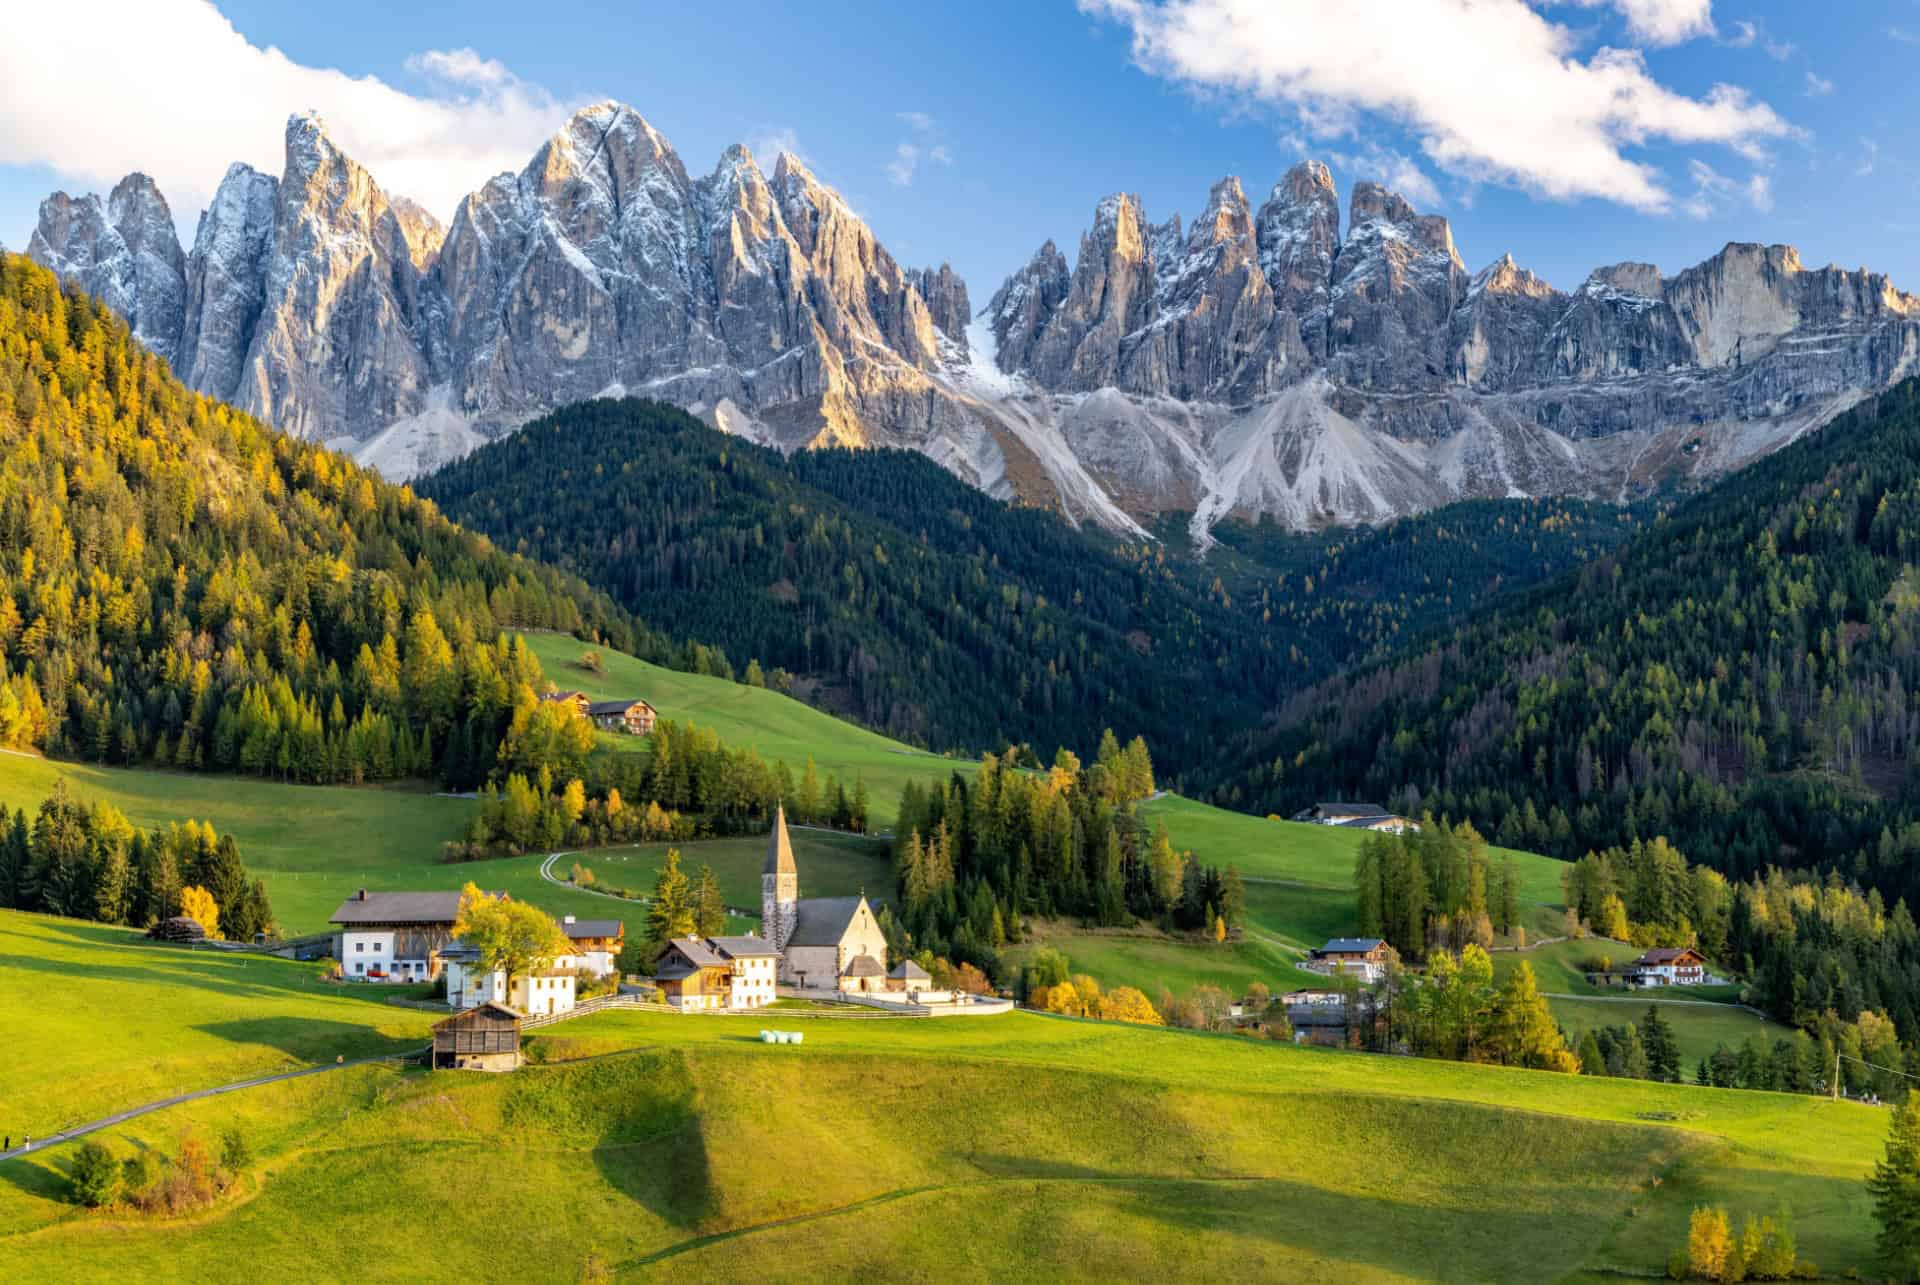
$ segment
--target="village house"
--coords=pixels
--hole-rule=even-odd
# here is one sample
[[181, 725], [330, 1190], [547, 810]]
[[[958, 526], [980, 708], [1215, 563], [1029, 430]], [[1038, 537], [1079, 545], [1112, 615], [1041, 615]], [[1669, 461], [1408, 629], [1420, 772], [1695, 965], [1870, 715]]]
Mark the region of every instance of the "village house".
[[681, 1011], [743, 1010], [768, 1006], [777, 996], [778, 953], [766, 940], [750, 935], [705, 938], [674, 938], [656, 966], [655, 979], [668, 1003]]
[[569, 689], [552, 691], [540, 695], [541, 701], [564, 704], [571, 707], [583, 716], [587, 716], [591, 703], [590, 699], [584, 692]]
[[1376, 804], [1363, 802], [1320, 802], [1295, 814], [1293, 820], [1315, 824], [1380, 831], [1398, 834], [1411, 830], [1418, 831], [1419, 826], [1406, 818], [1393, 814]]
[[1706, 961], [1699, 951], [1691, 947], [1676, 948], [1656, 948], [1648, 950], [1629, 965], [1630, 984], [1640, 987], [1703, 984], [1706, 980]]
[[797, 870], [782, 807], [777, 807], [763, 872], [762, 924], [768, 941], [780, 952], [779, 982], [804, 990], [868, 993], [888, 990], [885, 964], [887, 943], [866, 897], [800, 898]]
[[585, 713], [600, 729], [636, 735], [650, 735], [658, 717], [653, 707], [642, 699], [620, 699], [594, 702], [587, 705]]
[[576, 979], [574, 970], [553, 965], [513, 978], [510, 988], [504, 970], [482, 971], [478, 949], [457, 941], [440, 952], [445, 971], [448, 1005], [458, 1011], [489, 1003], [507, 1005], [527, 1016], [570, 1012], [576, 1005]]
[[460, 892], [370, 892], [363, 888], [344, 901], [329, 921], [339, 927], [333, 953], [346, 979], [416, 982], [437, 980], [441, 971], [441, 954], [453, 942], [452, 929], [458, 915]]
[[559, 969], [584, 972], [601, 978], [615, 971], [617, 958], [624, 945], [624, 923], [618, 919], [581, 920], [570, 914], [558, 921], [560, 928], [570, 941], [571, 949], [569, 954], [556, 958], [553, 966]]
[[489, 1001], [460, 1012], [433, 1025], [432, 1065], [434, 1069], [465, 1069], [487, 1071], [512, 1071], [518, 1067], [522, 1015], [503, 1004]]
[[1368, 983], [1378, 981], [1383, 975], [1392, 949], [1384, 940], [1377, 938], [1335, 938], [1311, 952], [1311, 958], [1332, 973], [1345, 973], [1355, 976]]

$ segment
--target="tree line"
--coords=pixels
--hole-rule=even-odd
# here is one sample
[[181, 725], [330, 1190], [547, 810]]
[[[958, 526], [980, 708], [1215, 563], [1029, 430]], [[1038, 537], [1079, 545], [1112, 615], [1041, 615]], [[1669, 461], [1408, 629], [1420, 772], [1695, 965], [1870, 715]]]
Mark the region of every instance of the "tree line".
[[215, 917], [208, 934], [245, 942], [276, 927], [264, 882], [248, 873], [232, 835], [219, 835], [210, 824], [188, 820], [148, 831], [137, 829], [111, 802], [82, 803], [59, 781], [30, 817], [23, 807], [7, 818], [3, 808], [0, 817], [0, 908], [39, 912], [106, 923], [146, 926], [181, 915], [194, 901], [205, 908], [195, 918]]
[[1150, 829], [1136, 808], [1155, 791], [1152, 758], [1142, 737], [1122, 747], [1110, 729], [1103, 732], [1094, 762], [1087, 764], [1063, 748], [1047, 770], [1020, 770], [993, 754], [985, 755], [970, 779], [958, 773], [936, 786], [911, 783], [903, 790], [892, 849], [900, 900], [882, 919], [897, 954], [926, 949], [997, 973], [999, 947], [1020, 940], [1027, 917], [1070, 917], [1105, 926], [1154, 921], [1174, 930], [1224, 935], [1242, 921], [1246, 893], [1238, 871], [1204, 865], [1173, 847], [1162, 823]]

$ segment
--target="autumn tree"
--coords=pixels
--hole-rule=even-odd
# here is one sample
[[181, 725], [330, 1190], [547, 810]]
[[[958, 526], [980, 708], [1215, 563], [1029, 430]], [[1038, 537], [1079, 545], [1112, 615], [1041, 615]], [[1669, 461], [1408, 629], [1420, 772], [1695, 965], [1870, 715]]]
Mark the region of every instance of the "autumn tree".
[[1101, 999], [1100, 1016], [1106, 1020], [1148, 1025], [1163, 1025], [1163, 1020], [1144, 993], [1130, 986], [1119, 986], [1107, 992]]
[[452, 933], [478, 952], [480, 973], [504, 973], [507, 993], [511, 996], [514, 979], [540, 970], [571, 949], [570, 942], [552, 916], [532, 904], [489, 894], [470, 881], [463, 888]]
[[181, 890], [180, 898], [181, 914], [199, 923], [209, 939], [217, 939], [219, 928], [219, 908], [211, 893], [204, 888], [196, 885], [189, 885]]

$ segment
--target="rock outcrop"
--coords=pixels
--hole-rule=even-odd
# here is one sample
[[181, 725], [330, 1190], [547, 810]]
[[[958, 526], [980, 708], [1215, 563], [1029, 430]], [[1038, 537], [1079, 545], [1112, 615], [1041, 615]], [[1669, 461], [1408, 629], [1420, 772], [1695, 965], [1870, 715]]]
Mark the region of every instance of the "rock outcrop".
[[106, 200], [55, 194], [45, 202], [28, 253], [110, 304], [194, 386], [405, 478], [567, 401], [632, 393], [676, 402], [721, 428], [788, 450], [830, 444], [916, 448], [981, 488], [1137, 535], [1148, 514], [1189, 510], [1198, 541], [1223, 517], [1269, 514], [1296, 527], [1378, 520], [1463, 497], [1558, 493], [1625, 498], [1666, 480], [1710, 476], [1775, 448], [1920, 367], [1920, 302], [1869, 272], [1806, 268], [1791, 247], [1736, 244], [1672, 278], [1643, 263], [1606, 266], [1566, 294], [1504, 257], [1469, 277], [1447, 223], [1372, 182], [1354, 186], [1344, 225], [1333, 174], [1317, 161], [1293, 166], [1254, 210], [1234, 177], [1216, 182], [1197, 219], [1152, 221], [1134, 195], [1102, 199], [1072, 262], [1049, 240], [973, 316], [966, 285], [949, 267], [904, 269], [839, 195], [789, 155], [767, 173], [738, 145], [699, 178], [636, 111], [611, 101], [579, 111], [516, 173], [498, 175], [462, 200], [449, 226], [376, 182], [307, 115], [289, 121], [282, 175], [230, 168], [183, 255], [164, 199], [144, 175], [129, 175]]

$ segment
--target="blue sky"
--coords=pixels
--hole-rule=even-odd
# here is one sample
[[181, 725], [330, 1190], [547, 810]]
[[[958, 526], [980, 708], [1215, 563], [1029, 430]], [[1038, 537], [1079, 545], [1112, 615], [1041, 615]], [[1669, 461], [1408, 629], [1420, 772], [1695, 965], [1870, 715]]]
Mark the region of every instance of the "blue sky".
[[288, 111], [314, 105], [385, 186], [418, 196], [445, 219], [458, 193], [521, 163], [574, 105], [609, 96], [636, 106], [702, 174], [730, 142], [747, 140], [769, 168], [779, 146], [793, 148], [868, 219], [894, 254], [910, 265], [950, 260], [967, 279], [977, 306], [1049, 236], [1072, 255], [1096, 200], [1117, 189], [1141, 193], [1150, 216], [1194, 215], [1221, 174], [1239, 174], [1255, 204], [1289, 164], [1311, 155], [1331, 163], [1344, 200], [1356, 178], [1389, 179], [1421, 207], [1447, 214], [1470, 269], [1505, 252], [1569, 290], [1596, 264], [1642, 258], [1674, 272], [1734, 239], [1792, 242], [1809, 262], [1873, 267], [1920, 291], [1920, 143], [1903, 117], [1920, 56], [1920, 4], [1913, 0], [1733, 4], [1702, 0], [988, 0], [970, 4], [533, 5], [256, 0], [77, 0], [38, 9], [0, 52], [0, 244], [23, 247], [39, 200], [53, 187], [103, 191], [130, 167], [156, 174], [186, 235], [229, 159], [277, 170], [277, 137]]

